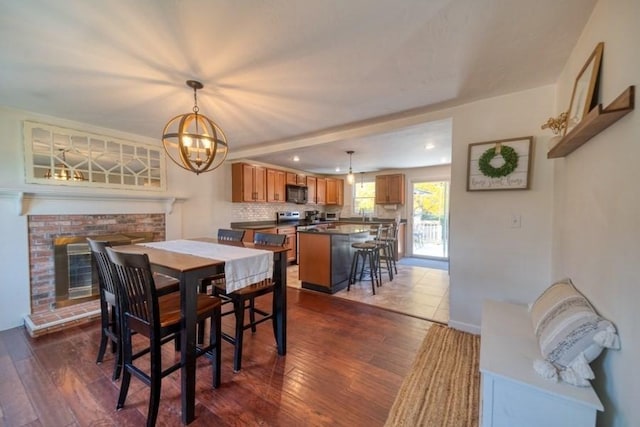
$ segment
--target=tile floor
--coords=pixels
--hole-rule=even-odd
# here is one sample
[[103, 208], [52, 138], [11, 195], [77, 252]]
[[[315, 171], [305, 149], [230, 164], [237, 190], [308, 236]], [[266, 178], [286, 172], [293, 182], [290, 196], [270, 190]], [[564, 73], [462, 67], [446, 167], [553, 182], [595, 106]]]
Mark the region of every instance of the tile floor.
[[[342, 290], [334, 294], [333, 296], [360, 302], [416, 317], [448, 324], [449, 316], [449, 277], [447, 271], [416, 266], [398, 264], [398, 274], [394, 276], [393, 281], [389, 281], [388, 274], [383, 275], [383, 282], [381, 286], [376, 288], [376, 295], [372, 295], [371, 283], [368, 279], [351, 285], [350, 291]], [[302, 287], [298, 278], [298, 265], [289, 266], [287, 282], [290, 287]]]

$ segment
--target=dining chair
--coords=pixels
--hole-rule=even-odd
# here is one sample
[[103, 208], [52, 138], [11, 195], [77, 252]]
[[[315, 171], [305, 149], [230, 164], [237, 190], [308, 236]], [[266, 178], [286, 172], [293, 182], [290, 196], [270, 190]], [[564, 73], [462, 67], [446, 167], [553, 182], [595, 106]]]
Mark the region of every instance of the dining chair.
[[[119, 306], [116, 296], [116, 290], [112, 268], [106, 249], [112, 245], [108, 242], [86, 238], [88, 243], [97, 269], [100, 299], [101, 317], [101, 338], [96, 363], [101, 365], [109, 342], [111, 342], [111, 348], [116, 357], [112, 379], [117, 380], [120, 376], [122, 361], [119, 323], [120, 319]], [[159, 295], [163, 295], [179, 291], [179, 280], [159, 273], [154, 273], [154, 282]]]
[[[274, 335], [276, 326], [273, 314], [273, 308], [271, 313], [262, 310], [255, 307], [255, 299], [260, 296], [273, 293], [275, 284], [273, 279], [268, 279], [258, 283], [227, 293], [224, 281], [214, 282], [213, 290], [213, 294], [217, 296], [229, 298], [234, 307], [233, 311], [222, 313], [225, 315], [233, 313], [235, 317], [235, 334], [233, 337], [225, 333], [222, 334], [222, 338], [234, 345], [234, 372], [239, 372], [241, 368], [242, 351], [244, 330], [251, 329], [255, 334], [257, 325], [271, 319], [273, 323]], [[254, 232], [254, 244], [259, 245], [275, 246], [284, 247], [286, 240], [286, 234], [274, 234], [268, 233]], [[245, 325], [245, 311], [249, 309], [249, 322]], [[256, 313], [261, 317], [256, 319]]]
[[[235, 242], [242, 242], [245, 234], [245, 230], [226, 229], [218, 229], [217, 238], [218, 241]], [[224, 285], [224, 273], [211, 276], [204, 279], [200, 282], [199, 292], [204, 294], [208, 293], [208, 289], [215, 281], [223, 285]], [[204, 328], [202, 324], [198, 327], [198, 343], [202, 342], [204, 338]], [[221, 298], [223, 305], [231, 302], [230, 298], [223, 295], [216, 295]], [[230, 311], [222, 314], [224, 315], [230, 313]]]
[[[155, 285], [147, 254], [123, 253], [114, 251], [113, 248], [105, 248], [113, 267], [116, 292], [121, 309], [121, 327], [123, 363], [123, 370], [119, 396], [116, 408], [121, 409], [125, 403], [132, 374], [150, 388], [150, 394], [147, 421], [147, 426], [154, 426], [157, 418], [161, 391], [162, 378], [181, 368], [183, 364], [179, 361], [163, 369], [161, 345], [171, 340], [179, 339], [184, 327], [182, 320], [180, 294], [176, 293], [159, 296]], [[196, 348], [196, 355], [200, 356], [206, 354], [213, 357], [213, 387], [217, 388], [220, 384], [221, 352], [221, 336], [220, 299], [212, 296], [198, 294], [197, 299], [197, 321], [211, 319], [209, 345]], [[135, 331], [149, 340], [148, 347], [134, 354], [133, 350], [132, 335]], [[133, 364], [135, 360], [146, 353], [150, 354], [150, 366], [148, 372]]]

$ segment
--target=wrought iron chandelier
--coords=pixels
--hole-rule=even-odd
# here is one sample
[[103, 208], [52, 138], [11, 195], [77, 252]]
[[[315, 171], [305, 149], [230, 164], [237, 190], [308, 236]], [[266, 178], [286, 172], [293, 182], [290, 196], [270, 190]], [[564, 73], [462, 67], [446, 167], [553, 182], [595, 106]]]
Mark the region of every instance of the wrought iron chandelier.
[[353, 155], [354, 151], [350, 150], [345, 152], [348, 154], [349, 154], [349, 172], [347, 176], [347, 181], [349, 184], [353, 184], [355, 179], [352, 170], [352, 153]]
[[228, 145], [225, 135], [217, 124], [205, 116], [199, 113], [199, 108], [197, 102], [197, 90], [204, 87], [202, 83], [194, 80], [189, 80], [185, 83], [194, 90], [194, 105], [192, 112], [174, 117], [168, 122], [163, 131], [163, 145], [166, 152], [172, 161], [184, 169], [198, 174], [214, 170], [222, 164], [228, 153]]

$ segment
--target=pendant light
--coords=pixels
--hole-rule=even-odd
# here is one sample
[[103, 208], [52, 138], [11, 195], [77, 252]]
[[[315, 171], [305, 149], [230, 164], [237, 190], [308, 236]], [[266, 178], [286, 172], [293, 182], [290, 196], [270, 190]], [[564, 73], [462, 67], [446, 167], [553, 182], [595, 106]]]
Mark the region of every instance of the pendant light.
[[350, 150], [345, 152], [348, 154], [349, 154], [349, 172], [347, 176], [347, 182], [351, 185], [353, 184], [355, 179], [352, 170], [352, 154], [355, 152], [351, 150]]
[[187, 80], [186, 85], [194, 90], [194, 106], [191, 113], [180, 115], [171, 119], [164, 128], [162, 140], [166, 152], [172, 161], [184, 169], [198, 174], [214, 170], [222, 164], [228, 153], [228, 144], [224, 134], [217, 124], [205, 116], [199, 113], [199, 108], [197, 102], [197, 90], [204, 87], [201, 82], [193, 80]]

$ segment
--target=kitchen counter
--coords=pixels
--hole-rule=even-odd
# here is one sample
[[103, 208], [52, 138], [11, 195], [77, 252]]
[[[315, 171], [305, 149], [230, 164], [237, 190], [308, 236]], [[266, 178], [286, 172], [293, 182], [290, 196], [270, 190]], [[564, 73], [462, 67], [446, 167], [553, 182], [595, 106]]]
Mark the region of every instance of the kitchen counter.
[[339, 225], [332, 227], [330, 226], [326, 228], [322, 227], [317, 229], [304, 231], [299, 232], [309, 232], [319, 234], [344, 235], [349, 235], [363, 233], [369, 233], [371, 229], [371, 224], [367, 224], [357, 225], [352, 224], [346, 225]]
[[347, 287], [352, 257], [355, 251], [351, 246], [354, 242], [361, 242], [371, 239], [370, 230], [370, 223], [360, 225], [339, 225], [333, 228], [298, 231], [299, 273], [302, 288], [328, 293], [333, 293]]

